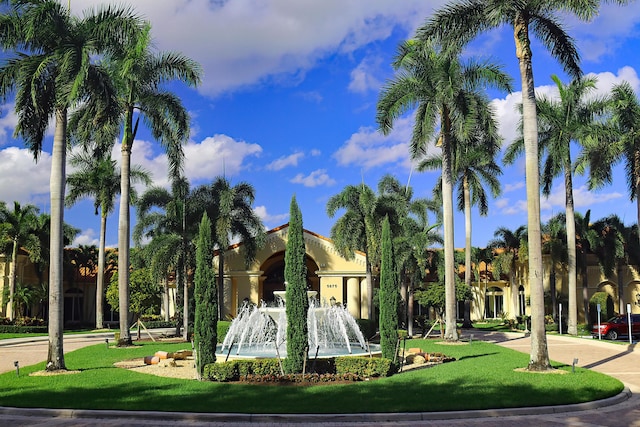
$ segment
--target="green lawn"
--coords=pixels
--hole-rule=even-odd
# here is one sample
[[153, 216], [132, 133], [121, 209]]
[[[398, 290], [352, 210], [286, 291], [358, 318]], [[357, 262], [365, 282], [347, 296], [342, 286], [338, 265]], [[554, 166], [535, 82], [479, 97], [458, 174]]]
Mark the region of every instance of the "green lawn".
[[29, 377], [28, 373], [45, 368], [43, 363], [21, 369], [19, 378], [14, 371], [0, 375], [0, 406], [69, 408], [250, 413], [322, 413], [439, 411], [498, 408], [576, 403], [608, 397], [621, 391], [624, 387], [618, 380], [595, 372], [579, 368], [572, 374], [570, 366], [556, 365], [559, 369], [570, 372], [563, 375], [516, 372], [514, 368], [526, 366], [529, 355], [484, 342], [459, 345], [443, 345], [431, 340], [408, 340], [407, 347], [418, 347], [431, 352], [437, 351], [455, 357], [457, 361], [427, 369], [415, 370], [387, 378], [344, 385], [303, 387], [213, 383], [163, 378], [113, 367], [113, 362], [153, 354], [158, 350], [173, 351], [190, 348], [190, 344], [167, 344], [145, 343], [134, 348], [122, 349], [99, 344], [68, 353], [65, 357], [67, 369], [83, 371], [79, 374]]

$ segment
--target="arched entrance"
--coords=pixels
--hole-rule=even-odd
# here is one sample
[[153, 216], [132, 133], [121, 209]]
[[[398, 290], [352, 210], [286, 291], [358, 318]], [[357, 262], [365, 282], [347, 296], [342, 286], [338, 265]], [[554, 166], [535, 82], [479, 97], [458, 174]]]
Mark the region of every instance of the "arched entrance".
[[[276, 301], [272, 291], [285, 290], [284, 280], [284, 272], [285, 264], [284, 260], [285, 252], [281, 251], [272, 255], [261, 265], [260, 270], [264, 271], [259, 298], [267, 303]], [[319, 268], [316, 263], [309, 255], [305, 255], [305, 259], [307, 270], [307, 289], [318, 291], [318, 298], [320, 298], [320, 287], [317, 272]]]

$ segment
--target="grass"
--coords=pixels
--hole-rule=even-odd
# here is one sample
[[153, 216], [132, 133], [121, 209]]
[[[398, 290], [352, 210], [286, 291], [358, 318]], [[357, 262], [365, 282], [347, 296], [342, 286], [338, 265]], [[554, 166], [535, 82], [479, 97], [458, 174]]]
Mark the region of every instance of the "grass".
[[[593, 371], [576, 368], [576, 372], [563, 375], [516, 372], [515, 368], [526, 366], [529, 355], [481, 341], [460, 345], [442, 345], [433, 340], [407, 340], [407, 348], [419, 347], [426, 351], [443, 353], [455, 357], [457, 361], [426, 369], [408, 371], [388, 378], [350, 384], [306, 387], [215, 383], [157, 377], [113, 367], [113, 362], [153, 354], [156, 350], [174, 351], [189, 347], [189, 343], [171, 344], [147, 343], [126, 349], [96, 345], [65, 354], [66, 367], [72, 370], [81, 370], [79, 374], [51, 376], [27, 376], [31, 372], [44, 369], [44, 363], [22, 368], [18, 378], [14, 371], [0, 375], [0, 406], [65, 408], [248, 413], [331, 413], [444, 411], [566, 404], [605, 398], [619, 393], [624, 387], [618, 380]], [[570, 366], [555, 364], [558, 369], [572, 371]]]

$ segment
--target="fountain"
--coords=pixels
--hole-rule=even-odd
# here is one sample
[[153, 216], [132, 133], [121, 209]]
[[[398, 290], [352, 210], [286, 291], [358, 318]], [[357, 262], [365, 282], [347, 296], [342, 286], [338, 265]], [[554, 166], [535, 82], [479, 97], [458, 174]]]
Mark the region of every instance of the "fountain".
[[[276, 306], [268, 306], [262, 301], [260, 308], [250, 304], [244, 304], [237, 316], [232, 322], [223, 343], [220, 348], [220, 353], [229, 353], [234, 352], [237, 357], [286, 357], [286, 330], [287, 322], [285, 306], [285, 291], [273, 291], [276, 298]], [[309, 309], [307, 318], [309, 339], [309, 357], [332, 357], [342, 355], [368, 354], [368, 351], [379, 351], [378, 346], [372, 350], [372, 345], [368, 345], [353, 316], [341, 305], [328, 305], [318, 306], [316, 297], [318, 291], [306, 291], [309, 299]]]

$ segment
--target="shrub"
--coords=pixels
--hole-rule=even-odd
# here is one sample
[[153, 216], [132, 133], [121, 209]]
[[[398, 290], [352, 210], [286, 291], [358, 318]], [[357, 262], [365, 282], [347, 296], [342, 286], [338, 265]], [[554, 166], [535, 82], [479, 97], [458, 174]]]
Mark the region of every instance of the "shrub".
[[335, 360], [336, 374], [340, 375], [349, 373], [357, 375], [364, 378], [375, 377], [385, 377], [393, 374], [392, 360], [384, 358], [354, 357], [337, 357]]

